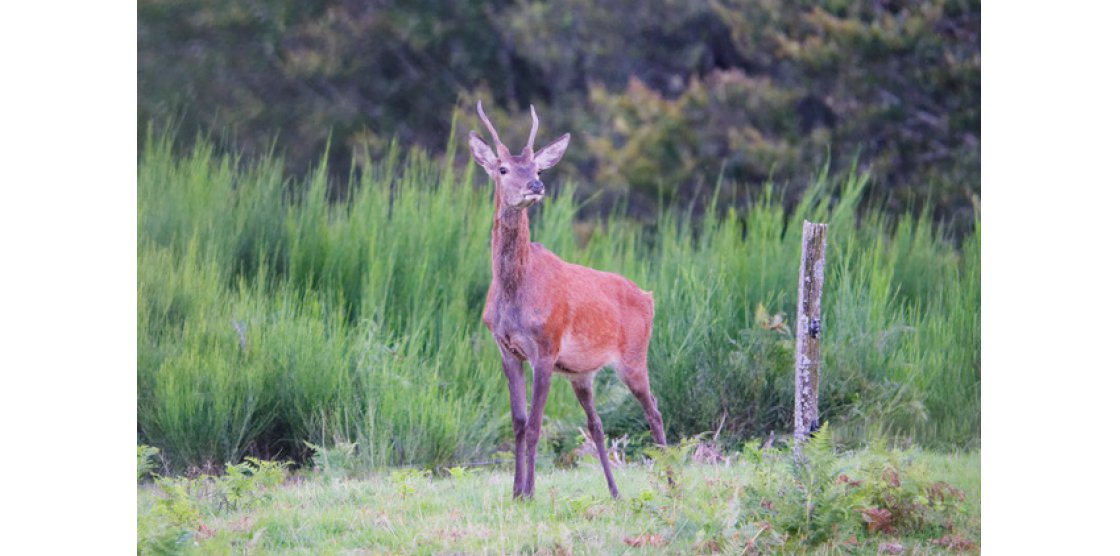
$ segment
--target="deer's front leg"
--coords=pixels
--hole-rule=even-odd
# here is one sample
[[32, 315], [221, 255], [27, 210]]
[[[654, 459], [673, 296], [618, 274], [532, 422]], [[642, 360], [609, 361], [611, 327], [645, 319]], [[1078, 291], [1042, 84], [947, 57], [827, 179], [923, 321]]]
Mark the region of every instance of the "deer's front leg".
[[504, 349], [501, 349], [503, 370], [507, 378], [509, 390], [512, 424], [515, 441], [514, 455], [515, 459], [515, 473], [513, 489], [514, 499], [526, 496], [524, 489], [526, 456], [526, 431], [528, 419], [526, 408], [526, 389], [522, 362]]
[[532, 399], [526, 432], [527, 452], [527, 466], [524, 486], [522, 490], [524, 496], [531, 498], [534, 494], [535, 488], [535, 465], [538, 443], [540, 436], [544, 409], [550, 387], [555, 357], [538, 359], [533, 362], [533, 384]]

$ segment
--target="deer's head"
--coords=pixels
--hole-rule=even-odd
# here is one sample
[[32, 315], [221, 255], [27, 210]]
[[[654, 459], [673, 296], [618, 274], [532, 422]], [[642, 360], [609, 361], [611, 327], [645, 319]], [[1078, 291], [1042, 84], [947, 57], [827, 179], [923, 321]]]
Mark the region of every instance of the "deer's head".
[[477, 107], [480, 118], [489, 131], [497, 150], [496, 154], [479, 135], [472, 130], [469, 134], [469, 143], [473, 157], [487, 172], [495, 182], [499, 199], [502, 205], [509, 208], [525, 208], [542, 199], [546, 190], [540, 178], [540, 172], [558, 164], [569, 144], [570, 134], [566, 133], [536, 153], [533, 147], [538, 126], [538, 120], [534, 108], [530, 106], [532, 125], [527, 143], [519, 155], [512, 155], [509, 150], [501, 141], [495, 129], [487, 117], [479, 100]]

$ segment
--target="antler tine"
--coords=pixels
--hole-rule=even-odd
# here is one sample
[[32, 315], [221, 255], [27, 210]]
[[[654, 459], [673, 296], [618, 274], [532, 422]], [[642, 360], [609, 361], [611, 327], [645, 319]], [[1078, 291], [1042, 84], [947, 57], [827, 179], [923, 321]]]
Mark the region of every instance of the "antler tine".
[[480, 117], [490, 134], [494, 142], [500, 153], [503, 152], [508, 156], [508, 150], [500, 139], [498, 134], [494, 127], [486, 115], [483, 109], [481, 99], [477, 103], [477, 110]]
[[532, 121], [531, 129], [525, 149], [529, 154], [533, 154], [535, 138], [538, 128], [539, 122], [533, 104], [530, 105], [530, 110]]

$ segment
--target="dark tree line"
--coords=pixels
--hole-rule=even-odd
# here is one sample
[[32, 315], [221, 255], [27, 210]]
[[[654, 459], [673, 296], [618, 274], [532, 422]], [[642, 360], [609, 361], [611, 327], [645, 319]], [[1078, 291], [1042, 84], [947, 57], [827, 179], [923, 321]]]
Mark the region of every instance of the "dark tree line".
[[452, 2], [448, 1], [140, 0], [138, 13], [139, 115], [142, 126], [176, 121], [187, 137], [197, 129], [225, 139], [230, 147], [252, 155], [277, 146], [293, 172], [302, 172], [319, 159], [325, 147], [337, 172], [381, 155], [392, 138], [439, 152], [447, 144], [455, 106], [463, 112], [456, 138], [477, 125], [470, 108], [481, 97], [497, 126], [524, 134], [529, 102], [542, 114], [542, 138], [571, 130], [575, 137], [562, 172], [607, 193], [603, 199], [626, 195], [637, 215], [670, 198], [683, 203], [710, 194], [718, 177], [753, 189], [768, 179], [800, 189], [829, 157], [833, 172], [844, 172], [855, 158], [875, 175], [874, 199], [895, 212], [929, 205], [941, 219], [959, 225], [971, 222], [971, 195], [979, 195], [980, 86], [979, 1], [901, 1], [837, 0], [823, 2], [760, 0], [667, 1], [595, 0]]

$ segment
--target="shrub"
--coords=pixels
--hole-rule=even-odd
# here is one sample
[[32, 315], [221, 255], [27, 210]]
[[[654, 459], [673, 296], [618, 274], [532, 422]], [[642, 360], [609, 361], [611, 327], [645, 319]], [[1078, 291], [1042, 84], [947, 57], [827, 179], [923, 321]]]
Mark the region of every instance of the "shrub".
[[137, 445], [137, 481], [140, 482], [152, 476], [152, 472], [159, 464], [155, 458], [160, 452], [159, 448], [145, 445]]

